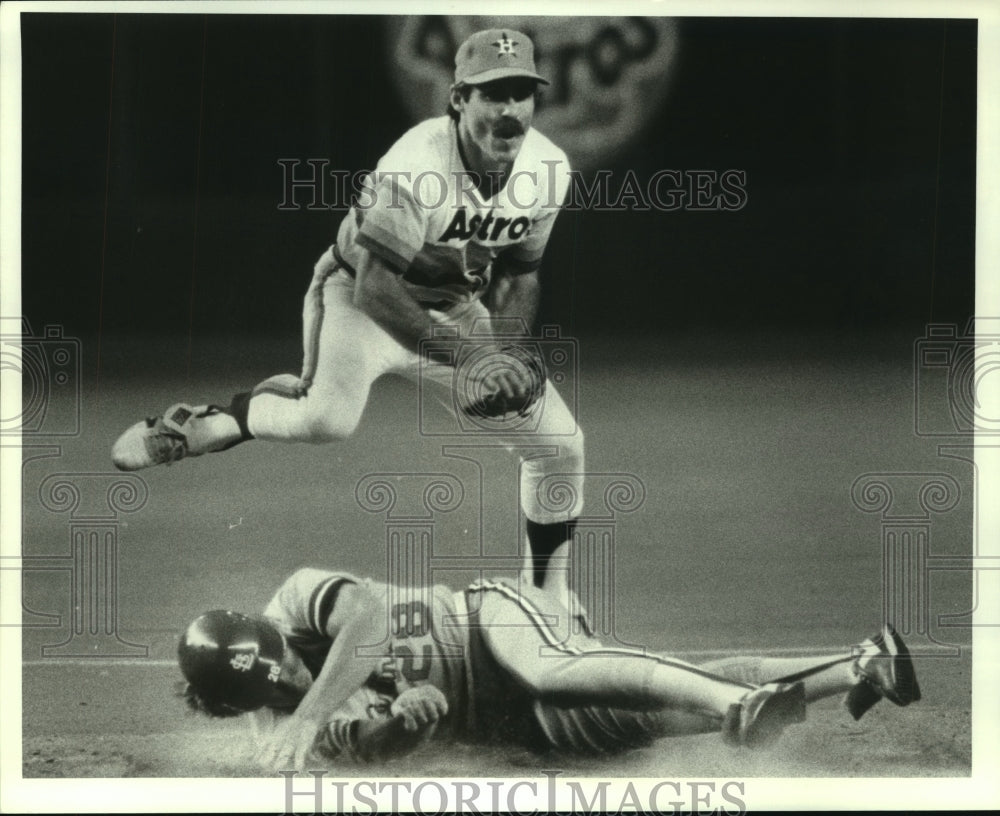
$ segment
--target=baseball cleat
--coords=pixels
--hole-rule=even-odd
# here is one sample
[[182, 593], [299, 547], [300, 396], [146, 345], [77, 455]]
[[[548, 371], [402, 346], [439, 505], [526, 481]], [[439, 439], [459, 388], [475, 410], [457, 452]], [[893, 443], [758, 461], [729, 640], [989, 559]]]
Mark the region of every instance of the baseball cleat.
[[886, 624], [880, 633], [859, 644], [860, 655], [854, 667], [860, 680], [845, 697], [845, 706], [856, 721], [876, 703], [884, 697], [899, 706], [906, 706], [921, 699], [921, 693], [910, 653], [902, 639], [891, 625]]
[[201, 455], [209, 450], [207, 435], [204, 430], [199, 428], [199, 419], [207, 414], [209, 410], [206, 406], [194, 408], [181, 402], [168, 408], [162, 417], [148, 418], [137, 423], [126, 430], [115, 443], [112, 449], [112, 461], [119, 470], [134, 471], [162, 464], [170, 464], [186, 457]]
[[774, 742], [788, 725], [804, 722], [806, 718], [805, 688], [802, 682], [789, 683], [769, 683], [747, 692], [740, 702], [730, 706], [723, 720], [722, 736], [725, 743], [735, 746], [742, 745], [753, 749], [767, 746]]

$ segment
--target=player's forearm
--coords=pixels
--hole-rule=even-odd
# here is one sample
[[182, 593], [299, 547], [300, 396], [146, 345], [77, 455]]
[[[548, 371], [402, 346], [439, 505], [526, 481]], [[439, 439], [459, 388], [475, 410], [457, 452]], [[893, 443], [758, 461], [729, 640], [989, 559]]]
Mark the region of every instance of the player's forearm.
[[530, 332], [534, 324], [537, 316], [540, 298], [540, 286], [537, 272], [517, 275], [506, 273], [501, 270], [494, 281], [486, 304], [492, 314], [498, 317], [519, 318]]
[[361, 686], [376, 667], [377, 659], [359, 657], [355, 654], [359, 648], [380, 642], [384, 638], [387, 616], [384, 605], [366, 593], [358, 597], [356, 614], [341, 630], [330, 649], [319, 674], [295, 712], [297, 718], [314, 726], [318, 729], [328, 723], [333, 713]]
[[[332, 742], [321, 744], [320, 749], [335, 756], [346, 753], [356, 760], [367, 762], [389, 759], [410, 753], [424, 740], [427, 729], [416, 731], [410, 731], [405, 728], [403, 716], [396, 716], [385, 719], [372, 721], [356, 720], [348, 725], [347, 745], [338, 749]], [[329, 735], [333, 735], [332, 726]]]
[[355, 292], [355, 304], [372, 318], [399, 342], [407, 348], [416, 351], [421, 340], [430, 336], [434, 323], [425, 310], [421, 308], [403, 286], [399, 275], [376, 256], [365, 252], [362, 262], [358, 265]]

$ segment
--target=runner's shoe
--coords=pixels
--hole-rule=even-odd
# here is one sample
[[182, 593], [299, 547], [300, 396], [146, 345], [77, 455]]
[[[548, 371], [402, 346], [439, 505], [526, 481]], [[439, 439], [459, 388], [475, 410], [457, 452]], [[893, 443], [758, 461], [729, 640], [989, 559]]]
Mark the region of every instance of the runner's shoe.
[[804, 722], [806, 718], [805, 688], [802, 682], [789, 683], [769, 683], [747, 692], [741, 702], [731, 705], [724, 718], [722, 728], [722, 737], [727, 744], [736, 746], [741, 745], [751, 748], [760, 748], [772, 744], [788, 725]]
[[906, 706], [921, 699], [921, 693], [910, 653], [902, 639], [891, 625], [886, 624], [880, 633], [862, 642], [857, 648], [860, 653], [854, 667], [860, 680], [845, 697], [845, 706], [856, 721], [876, 703], [884, 697], [899, 706]]
[[197, 456], [210, 451], [214, 441], [201, 420], [217, 409], [207, 406], [194, 408], [181, 402], [168, 408], [162, 417], [151, 417], [137, 423], [126, 430], [113, 445], [112, 452], [112, 461], [119, 470], [134, 471], [162, 464], [168, 465], [186, 457]]

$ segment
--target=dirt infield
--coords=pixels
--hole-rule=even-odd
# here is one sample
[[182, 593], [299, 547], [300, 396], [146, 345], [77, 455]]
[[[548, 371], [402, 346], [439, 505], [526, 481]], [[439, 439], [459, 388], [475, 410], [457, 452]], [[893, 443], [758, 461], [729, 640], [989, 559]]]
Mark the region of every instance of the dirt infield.
[[[618, 778], [709, 777], [963, 777], [971, 773], [970, 710], [960, 702], [967, 692], [969, 661], [965, 659], [917, 662], [925, 700], [903, 711], [883, 702], [856, 723], [833, 699], [810, 706], [808, 722], [788, 730], [778, 745], [757, 754], [725, 747], [715, 735], [660, 740], [655, 746], [612, 758], [548, 757], [544, 760], [523, 752], [436, 746], [398, 760], [376, 766], [378, 777], [519, 777], [535, 769], [556, 767], [573, 776]], [[37, 778], [273, 777], [254, 764], [250, 729], [241, 722], [207, 722], [186, 714], [180, 702], [169, 697], [177, 676], [171, 667], [81, 665], [25, 668], [26, 685], [33, 687], [33, 700], [61, 700], [58, 709], [42, 703], [25, 706], [25, 718], [35, 733], [24, 740], [24, 777]], [[330, 765], [331, 776], [367, 776], [374, 770], [351, 765]], [[114, 676], [115, 692], [110, 696], [106, 684]]]
[[[884, 600], [881, 516], [852, 501], [852, 485], [865, 473], [945, 473], [961, 487], [962, 501], [933, 519], [932, 554], [962, 555], [971, 549], [971, 467], [912, 434], [911, 346], [903, 339], [829, 354], [828, 339], [739, 349], [726, 345], [630, 350], [631, 368], [598, 356], [582, 383], [579, 401], [591, 472], [634, 475], [644, 487], [643, 505], [615, 520], [613, 632], [623, 642], [683, 655], [781, 650], [839, 650], [876, 630]], [[208, 608], [260, 609], [283, 578], [300, 565], [335, 567], [375, 576], [386, 573], [386, 519], [359, 507], [354, 490], [366, 475], [451, 472], [464, 482], [464, 505], [435, 521], [435, 555], [466, 554], [484, 530], [487, 552], [517, 552], [516, 465], [491, 457], [480, 475], [444, 453], [441, 440], [414, 434], [413, 394], [408, 384], [379, 383], [357, 436], [332, 448], [251, 443], [226, 453], [139, 474], [147, 495], [141, 507], [120, 515], [117, 611], [121, 640], [145, 648], [148, 658], [54, 659], [74, 612], [65, 571], [24, 571], [23, 676], [23, 771], [25, 778], [260, 778], [243, 725], [193, 719], [173, 696], [175, 636], [193, 616]], [[971, 655], [966, 613], [973, 606], [969, 571], [955, 570], [929, 576], [928, 615], [910, 619], [918, 669], [925, 700], [903, 711], [883, 702], [856, 724], [834, 699], [821, 702], [771, 750], [754, 754], [728, 749], [714, 736], [673, 739], [614, 759], [546, 758], [570, 774], [613, 778], [684, 777], [968, 777], [971, 769]], [[123, 347], [105, 339], [101, 389], [84, 394], [86, 433], [63, 446], [58, 457], [29, 460], [23, 467], [25, 556], [63, 553], [73, 518], [43, 505], [40, 488], [52, 474], [108, 474], [108, 450], [120, 428], [179, 399], [218, 401], [296, 358], [295, 345], [202, 348], [182, 367], [166, 346], [148, 345], [148, 368], [167, 372], [155, 381], [129, 370]], [[521, 776], [539, 773], [542, 760], [525, 754], [445, 748], [420, 753], [378, 768], [379, 777]], [[478, 577], [471, 571], [434, 578], [456, 587]], [[339, 775], [365, 774], [357, 768], [335, 768]], [[587, 507], [601, 506], [598, 485]]]

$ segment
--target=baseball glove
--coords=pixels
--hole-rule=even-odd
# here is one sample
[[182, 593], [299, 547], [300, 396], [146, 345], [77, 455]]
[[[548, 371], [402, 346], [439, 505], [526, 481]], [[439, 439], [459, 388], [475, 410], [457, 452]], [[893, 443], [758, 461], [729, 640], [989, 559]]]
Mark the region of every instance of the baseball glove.
[[464, 410], [468, 416], [492, 419], [511, 418], [515, 416], [526, 417], [544, 395], [546, 384], [546, 371], [544, 361], [537, 346], [523, 343], [509, 343], [490, 353], [487, 366], [482, 364], [487, 360], [479, 360], [477, 380], [488, 388], [486, 393], [477, 394]]

